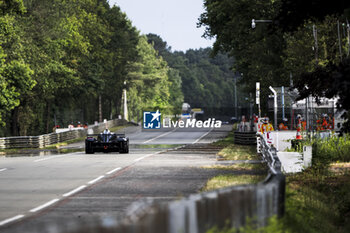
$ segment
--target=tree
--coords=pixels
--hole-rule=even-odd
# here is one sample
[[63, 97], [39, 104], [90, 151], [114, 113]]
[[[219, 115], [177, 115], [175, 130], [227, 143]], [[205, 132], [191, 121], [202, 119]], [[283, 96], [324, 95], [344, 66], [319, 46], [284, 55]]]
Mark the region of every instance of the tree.
[[129, 93], [128, 98], [129, 110], [130, 118], [139, 121], [142, 115], [141, 112], [147, 110], [160, 110], [161, 112], [169, 114], [172, 110], [169, 101], [170, 96], [169, 89], [170, 84], [168, 77], [169, 68], [164, 60], [160, 57], [158, 57], [156, 52], [152, 45], [148, 44], [146, 36], [141, 36], [137, 47], [138, 53], [138, 58], [136, 62], [130, 64], [127, 77], [128, 93]]
[[32, 77], [33, 72], [25, 61], [22, 55], [22, 48], [20, 28], [15, 23], [15, 18], [17, 14], [22, 14], [25, 12], [22, 1], [0, 1], [0, 8], [1, 13], [0, 20], [0, 97], [0, 125], [5, 125], [4, 117], [7, 116], [10, 111], [19, 105], [23, 98], [36, 84]]
[[244, 75], [240, 81], [246, 88], [246, 92], [253, 92], [255, 88], [255, 82], [260, 81], [262, 86], [262, 96], [266, 98], [268, 94], [268, 86], [287, 86], [289, 83], [289, 74], [283, 68], [283, 60], [281, 59], [285, 45], [281, 30], [275, 30], [274, 24], [262, 23], [258, 24], [254, 30], [251, 26], [252, 19], [274, 19], [278, 12], [279, 8], [279, 1], [265, 1], [241, 0], [235, 1], [223, 0], [205, 0], [204, 5], [206, 10], [199, 19], [199, 26], [204, 26], [206, 29], [204, 36], [211, 38], [212, 37], [216, 38], [213, 51], [215, 55], [220, 51], [225, 53], [235, 58], [235, 62], [233, 66], [235, 72], [243, 73]]

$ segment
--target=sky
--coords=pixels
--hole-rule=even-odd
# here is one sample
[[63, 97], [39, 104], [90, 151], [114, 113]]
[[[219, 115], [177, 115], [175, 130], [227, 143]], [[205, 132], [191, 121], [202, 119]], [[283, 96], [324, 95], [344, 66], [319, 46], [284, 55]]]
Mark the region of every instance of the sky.
[[143, 34], [153, 33], [159, 35], [172, 49], [172, 51], [185, 51], [189, 49], [194, 49], [211, 47], [214, 41], [202, 38], [204, 31], [204, 27], [197, 28], [198, 19], [200, 14], [204, 12], [203, 4], [203, 0], [108, 0], [111, 6], [115, 4], [119, 6], [123, 12], [125, 12], [136, 28]]

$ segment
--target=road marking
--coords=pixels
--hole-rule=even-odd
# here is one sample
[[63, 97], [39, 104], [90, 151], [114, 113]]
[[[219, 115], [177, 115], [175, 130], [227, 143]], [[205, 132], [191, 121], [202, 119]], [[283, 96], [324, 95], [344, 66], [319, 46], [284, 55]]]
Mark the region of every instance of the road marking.
[[59, 201], [59, 199], [54, 199], [44, 204], [30, 210], [30, 212], [31, 212], [33, 213], [45, 208]]
[[116, 168], [106, 173], [107, 174], [109, 175], [121, 169], [121, 167], [117, 167], [119, 168]]
[[197, 143], [199, 141], [204, 137], [210, 133], [214, 128], [211, 128], [211, 129], [200, 137], [195, 141], [191, 144], [193, 144]]
[[161, 137], [163, 137], [175, 131], [177, 129], [175, 129], [169, 132], [163, 133], [165, 134], [158, 135], [158, 136], [148, 140], [142, 143], [144, 144], [148, 143]]
[[0, 226], [2, 226], [13, 221], [15, 221], [24, 217], [24, 215], [18, 215], [11, 218], [7, 219], [6, 219], [0, 222]]
[[62, 195], [65, 197], [71, 196], [72, 195], [82, 190], [88, 186], [85, 185], [83, 185], [71, 191], [64, 194]]
[[2, 172], [8, 169], [6, 168], [2, 168], [1, 170], [0, 168], [0, 172]]
[[50, 157], [39, 159], [33, 161], [35, 162], [39, 162], [48, 160], [58, 158], [64, 157], [72, 154], [63, 154], [65, 155], [50, 156]]
[[97, 178], [88, 182], [88, 184], [92, 184], [100, 180], [106, 176], [103, 175], [101, 176], [100, 176]]
[[160, 151], [150, 154], [144, 156], [134, 160], [134, 162], [137, 162], [142, 160], [153, 155], [155, 155], [166, 151], [164, 150], [162, 151]]

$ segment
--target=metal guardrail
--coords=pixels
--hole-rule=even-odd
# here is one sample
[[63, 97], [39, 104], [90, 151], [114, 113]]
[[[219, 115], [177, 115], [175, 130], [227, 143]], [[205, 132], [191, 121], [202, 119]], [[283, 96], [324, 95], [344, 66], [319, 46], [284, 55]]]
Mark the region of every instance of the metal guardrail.
[[277, 149], [274, 147], [269, 145], [266, 141], [263, 134], [259, 133], [256, 134], [256, 135], [258, 139], [259, 140], [257, 140], [260, 145], [256, 145], [261, 148], [258, 149], [258, 151], [262, 156], [267, 163], [271, 172], [275, 175], [280, 174], [282, 174], [281, 169], [281, 163], [277, 155]]
[[46, 146], [66, 141], [86, 136], [88, 132], [88, 130], [94, 133], [99, 133], [103, 131], [107, 125], [108, 129], [109, 128], [119, 125], [123, 125], [127, 122], [124, 120], [114, 119], [116, 120], [110, 120], [105, 123], [101, 123], [97, 125], [92, 126], [87, 129], [78, 130], [74, 130], [58, 133], [53, 133], [36, 136], [26, 136], [10, 137], [0, 138], [0, 149], [28, 148], [43, 148]]

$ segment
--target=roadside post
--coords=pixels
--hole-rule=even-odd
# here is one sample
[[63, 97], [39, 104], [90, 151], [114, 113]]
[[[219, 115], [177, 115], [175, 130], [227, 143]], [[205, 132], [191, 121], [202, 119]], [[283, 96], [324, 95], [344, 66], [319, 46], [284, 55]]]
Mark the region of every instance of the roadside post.
[[258, 106], [259, 115], [258, 113], [259, 119], [261, 118], [261, 114], [260, 101], [260, 82], [256, 82], [256, 103]]
[[277, 121], [277, 93], [270, 85], [269, 89], [273, 92], [274, 96], [274, 128], [277, 129], [277, 124], [278, 126]]

